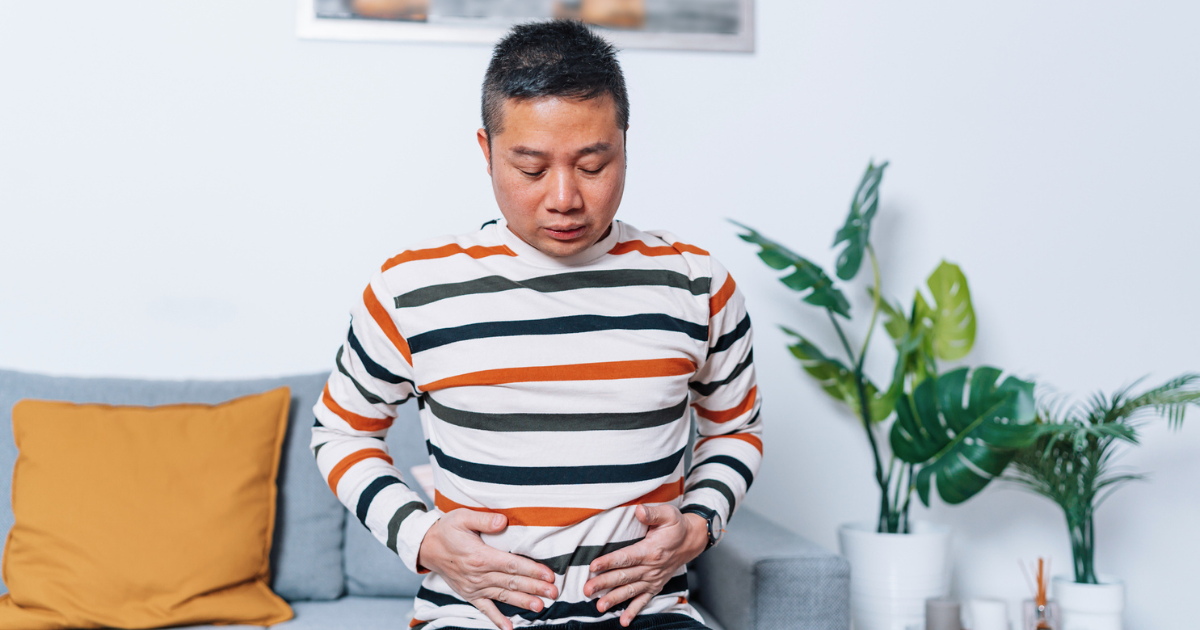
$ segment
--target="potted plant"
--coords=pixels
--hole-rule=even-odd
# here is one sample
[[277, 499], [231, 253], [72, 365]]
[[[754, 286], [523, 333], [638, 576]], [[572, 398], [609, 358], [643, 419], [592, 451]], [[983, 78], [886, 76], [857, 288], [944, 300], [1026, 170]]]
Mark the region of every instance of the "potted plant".
[[[942, 261], [926, 280], [927, 294], [918, 289], [908, 309], [884, 297], [878, 261], [870, 241], [871, 223], [877, 211], [884, 164], [870, 163], [854, 194], [846, 221], [835, 237], [834, 248], [844, 245], [836, 261], [836, 277], [845, 283], [855, 279], [865, 259], [870, 261], [872, 309], [861, 346], [856, 348], [846, 330], [853, 321], [845, 294], [821, 267], [745, 225], [733, 222], [746, 232], [739, 237], [759, 247], [758, 256], [772, 269], [790, 272], [780, 280], [810, 305], [825, 310], [846, 361], [821, 351], [806, 335], [782, 326], [793, 341], [788, 348], [826, 393], [847, 405], [862, 423], [873, 456], [874, 478], [880, 490], [876, 523], [843, 525], [838, 531], [842, 553], [851, 561], [852, 612], [857, 630], [898, 629], [924, 622], [924, 600], [949, 593], [949, 530], [942, 525], [909, 522], [909, 508], [914, 491], [928, 505], [933, 487], [946, 503], [957, 504], [969, 499], [1000, 474], [1017, 453], [1037, 437], [1032, 383], [1012, 377], [1000, 381], [1001, 370], [987, 367], [939, 372], [938, 362], [961, 359], [969, 353], [974, 341], [976, 323], [966, 277], [956, 265]], [[864, 372], [864, 363], [876, 329], [881, 322], [898, 355], [887, 386], [878, 386]]]
[[1138, 444], [1137, 429], [1149, 420], [1165, 417], [1173, 429], [1181, 426], [1188, 405], [1200, 405], [1200, 374], [1185, 374], [1135, 396], [1130, 392], [1136, 384], [1118, 390], [1111, 397], [1099, 392], [1084, 404], [1067, 404], [1059, 400], [1039, 401], [1038, 416], [1044, 427], [1036, 441], [1018, 453], [1011, 471], [1006, 478], [1052, 500], [1063, 509], [1071, 544], [1074, 570], [1073, 576], [1057, 576], [1053, 579], [1052, 594], [1059, 604], [1065, 630], [1121, 630], [1125, 587], [1119, 579], [1096, 573], [1094, 511], [1116, 490], [1128, 482], [1143, 479], [1143, 475], [1116, 469], [1112, 463], [1122, 444]]

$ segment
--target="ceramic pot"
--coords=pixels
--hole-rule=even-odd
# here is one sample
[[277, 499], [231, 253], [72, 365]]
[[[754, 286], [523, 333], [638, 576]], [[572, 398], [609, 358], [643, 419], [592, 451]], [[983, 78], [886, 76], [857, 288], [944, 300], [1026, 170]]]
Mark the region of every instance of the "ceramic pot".
[[841, 554], [851, 563], [851, 612], [856, 630], [904, 630], [913, 624], [925, 628], [925, 603], [928, 598], [948, 596], [950, 583], [950, 529], [944, 525], [919, 521], [912, 523], [910, 534], [882, 534], [875, 532], [875, 525], [858, 523], [842, 525], [839, 529], [839, 545]]
[[1074, 582], [1073, 578], [1066, 576], [1055, 576], [1052, 581], [1050, 597], [1058, 602], [1062, 619], [1062, 630], [1121, 630], [1125, 598], [1125, 591], [1123, 582], [1111, 576], [1099, 575], [1100, 584], [1080, 584]]

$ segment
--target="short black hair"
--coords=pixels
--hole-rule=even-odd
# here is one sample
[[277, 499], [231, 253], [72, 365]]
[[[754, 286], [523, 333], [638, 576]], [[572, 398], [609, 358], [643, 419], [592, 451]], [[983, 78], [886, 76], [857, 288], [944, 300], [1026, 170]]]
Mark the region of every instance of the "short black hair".
[[489, 144], [493, 135], [502, 132], [502, 104], [507, 99], [529, 99], [546, 96], [553, 96], [585, 100], [610, 94], [616, 106], [616, 123], [623, 132], [628, 125], [629, 105], [623, 73], [617, 60], [615, 47], [580, 21], [560, 19], [519, 24], [497, 43], [485, 76], [482, 92], [482, 117]]

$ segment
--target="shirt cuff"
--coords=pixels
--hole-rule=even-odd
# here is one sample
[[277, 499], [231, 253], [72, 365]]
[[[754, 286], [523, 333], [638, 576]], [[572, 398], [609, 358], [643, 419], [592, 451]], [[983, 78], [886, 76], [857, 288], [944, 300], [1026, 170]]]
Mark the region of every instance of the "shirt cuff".
[[418, 575], [423, 575], [429, 573], [429, 569], [418, 566], [417, 562], [420, 546], [426, 534], [432, 525], [445, 514], [440, 510], [435, 508], [425, 512], [418, 511], [411, 514], [401, 525], [397, 538], [397, 552], [406, 567]]

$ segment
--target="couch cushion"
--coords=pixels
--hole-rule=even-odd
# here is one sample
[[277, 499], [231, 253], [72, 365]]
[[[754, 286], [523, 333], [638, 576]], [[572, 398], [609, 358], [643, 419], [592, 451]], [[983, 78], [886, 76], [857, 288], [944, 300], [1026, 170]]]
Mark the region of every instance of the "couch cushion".
[[158, 405], [183, 402], [216, 403], [282, 386], [291, 387], [292, 395], [288, 432], [285, 438], [277, 481], [279, 488], [276, 523], [271, 554], [272, 589], [286, 600], [331, 600], [343, 594], [342, 545], [346, 510], [329, 490], [314, 462], [310, 450], [312, 418], [311, 409], [322, 390], [327, 373], [267, 379], [218, 381], [177, 381], [97, 378], [53, 377], [0, 369], [0, 536], [6, 537], [13, 523], [11, 504], [12, 473], [17, 454], [12, 435], [11, 410], [17, 400], [24, 398], [131, 405]]
[[[346, 521], [344, 567], [348, 595], [372, 597], [415, 597], [423, 578], [406, 568], [398, 556], [372, 535], [357, 518], [349, 517]], [[413, 466], [428, 465], [430, 461], [415, 402], [410, 401], [397, 407], [397, 417], [388, 431], [386, 442], [394, 463], [410, 487], [420, 494], [428, 507], [434, 502], [412, 478], [411, 470]]]
[[292, 619], [292, 609], [268, 587], [279, 462], [288, 419], [290, 388], [281, 387], [216, 405], [192, 404], [158, 406], [82, 404], [25, 399], [12, 408], [12, 428], [19, 453], [13, 474], [12, 502], [15, 522], [7, 538], [2, 570], [11, 594], [0, 596], [0, 628], [154, 627], [186, 624], [235, 622], [271, 625]]

